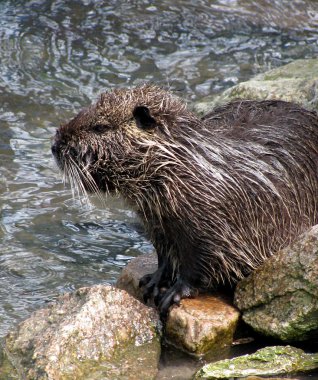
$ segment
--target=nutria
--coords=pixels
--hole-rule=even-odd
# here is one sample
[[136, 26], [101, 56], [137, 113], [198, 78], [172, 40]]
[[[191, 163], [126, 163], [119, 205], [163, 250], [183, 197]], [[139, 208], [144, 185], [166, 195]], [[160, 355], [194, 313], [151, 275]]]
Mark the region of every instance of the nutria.
[[268, 257], [289, 243], [308, 227], [317, 223], [318, 177], [318, 115], [294, 104], [278, 100], [258, 101], [236, 101], [218, 108], [201, 119], [189, 110], [181, 99], [153, 85], [144, 85], [133, 89], [120, 89], [102, 94], [97, 103], [82, 111], [69, 122], [58, 129], [52, 151], [60, 168], [74, 185], [86, 192], [120, 193], [141, 217], [147, 232], [157, 251], [159, 264], [158, 271], [141, 279], [145, 299], [154, 295], [161, 311], [164, 315], [172, 303], [179, 303], [181, 298], [194, 296], [199, 289], [210, 288], [223, 283], [233, 284], [258, 266]]

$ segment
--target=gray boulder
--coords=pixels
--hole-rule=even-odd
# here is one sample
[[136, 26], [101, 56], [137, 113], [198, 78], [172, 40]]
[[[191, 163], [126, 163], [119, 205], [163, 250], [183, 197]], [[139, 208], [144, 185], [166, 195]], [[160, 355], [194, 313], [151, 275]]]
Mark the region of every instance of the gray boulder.
[[243, 312], [243, 320], [255, 330], [263, 334], [287, 341], [301, 341], [313, 337], [318, 331], [318, 224], [302, 235], [295, 242], [272, 257], [250, 275], [238, 284], [235, 294], [235, 304]]
[[139, 282], [140, 278], [147, 274], [152, 273], [158, 268], [158, 262], [156, 253], [151, 253], [149, 254], [145, 254], [131, 260], [123, 269], [116, 283], [116, 287], [124, 290], [134, 297], [143, 302], [143, 297], [142, 290], [139, 286]]
[[99, 285], [89, 288], [83, 288], [60, 297], [46, 309], [39, 310], [34, 313], [17, 327], [16, 331], [11, 332], [5, 339], [5, 350], [7, 357], [19, 374], [20, 378], [33, 380], [42, 379], [54, 380], [79, 379], [152, 379], [156, 376], [160, 352], [160, 344], [159, 323], [157, 313], [152, 309], [147, 307], [123, 291], [112, 287]]
[[216, 106], [223, 104], [235, 99], [250, 99], [255, 100], [278, 99], [297, 103], [310, 110], [318, 110], [318, 59], [304, 59], [297, 60], [289, 64], [271, 70], [259, 75], [246, 82], [242, 82], [232, 87], [225, 91], [218, 97], [201, 101], [194, 106], [195, 111], [201, 114], [206, 114]]

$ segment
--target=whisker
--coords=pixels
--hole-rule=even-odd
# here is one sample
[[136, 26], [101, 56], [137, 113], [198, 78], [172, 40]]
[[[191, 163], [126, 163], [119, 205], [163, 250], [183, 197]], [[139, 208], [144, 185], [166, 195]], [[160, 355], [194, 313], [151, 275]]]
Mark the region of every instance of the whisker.
[[91, 201], [89, 196], [88, 191], [96, 195], [97, 198], [100, 203], [105, 206], [105, 196], [98, 187], [89, 170], [89, 165], [81, 167], [77, 163], [72, 157], [69, 157], [69, 160], [65, 162], [63, 174], [63, 182], [66, 183], [68, 179], [71, 186], [72, 193], [73, 199], [78, 198], [83, 203], [82, 196], [85, 200], [85, 203], [91, 206]]

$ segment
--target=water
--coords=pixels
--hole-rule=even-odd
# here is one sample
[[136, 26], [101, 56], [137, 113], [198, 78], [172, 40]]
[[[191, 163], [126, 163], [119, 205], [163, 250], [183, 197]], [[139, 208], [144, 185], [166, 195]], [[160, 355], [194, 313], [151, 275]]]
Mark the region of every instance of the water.
[[300, 58], [313, 58], [318, 54], [318, 2], [314, 0], [261, 0], [257, 1], [235, 0], [124, 1], [62, 0], [1, 0], [0, 5], [0, 205], [0, 336], [4, 336], [10, 327], [61, 293], [86, 285], [114, 282], [123, 265], [133, 256], [152, 250], [133, 213], [117, 199], [107, 199], [105, 206], [98, 205], [91, 208], [73, 199], [69, 187], [64, 187], [50, 152], [51, 137], [58, 126], [97, 97], [101, 91], [120, 86], [130, 86], [146, 81], [152, 81], [171, 88], [189, 101], [195, 101], [208, 94], [216, 94], [236, 83], [249, 79], [256, 74]]

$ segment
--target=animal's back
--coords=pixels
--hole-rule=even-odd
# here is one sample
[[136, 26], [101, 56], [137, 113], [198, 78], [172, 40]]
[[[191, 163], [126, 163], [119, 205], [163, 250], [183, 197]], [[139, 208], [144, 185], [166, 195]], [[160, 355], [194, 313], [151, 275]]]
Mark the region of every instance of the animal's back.
[[[190, 215], [186, 217], [184, 237], [179, 248], [181, 265], [187, 268], [183, 271], [190, 273], [190, 278], [197, 278], [200, 285], [208, 286], [227, 281], [235, 281], [248, 273], [281, 247], [285, 246], [307, 228], [318, 222], [317, 215], [318, 179], [318, 120], [317, 115], [294, 104], [281, 101], [237, 101], [218, 108], [203, 118], [203, 129], [194, 132], [192, 152], [196, 155], [193, 166], [189, 171], [183, 195], [185, 199], [183, 210], [189, 209], [191, 201], [195, 203]], [[190, 172], [194, 172], [195, 180]]]

